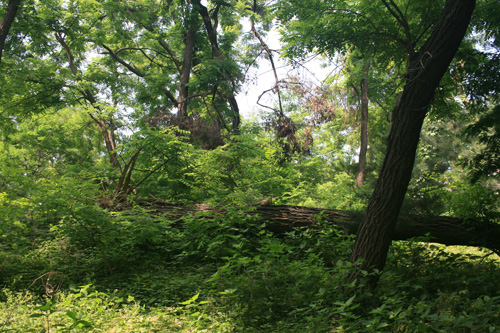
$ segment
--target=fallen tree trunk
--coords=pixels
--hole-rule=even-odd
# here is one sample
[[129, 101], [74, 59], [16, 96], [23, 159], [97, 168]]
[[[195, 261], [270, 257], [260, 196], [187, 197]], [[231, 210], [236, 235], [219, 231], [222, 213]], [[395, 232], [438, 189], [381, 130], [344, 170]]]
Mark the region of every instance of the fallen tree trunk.
[[[428, 236], [429, 241], [449, 245], [458, 245], [484, 247], [489, 249], [500, 255], [500, 224], [485, 220], [467, 220], [443, 216], [413, 216], [401, 214], [392, 237], [393, 240], [405, 240], [417, 237]], [[266, 223], [266, 228], [275, 233], [284, 233], [299, 228], [307, 228], [314, 227], [321, 221], [335, 226], [347, 234], [356, 234], [364, 213], [358, 212], [293, 206], [275, 205], [258, 205], [249, 207], [246, 211], [249, 215], [255, 216]], [[210, 205], [202, 204], [191, 206], [173, 204], [154, 199], [139, 199], [135, 201], [141, 206], [157, 214], [165, 215], [175, 219], [181, 219], [186, 215], [199, 212], [204, 212], [203, 217], [219, 216], [227, 211], [222, 207], [211, 207]]]

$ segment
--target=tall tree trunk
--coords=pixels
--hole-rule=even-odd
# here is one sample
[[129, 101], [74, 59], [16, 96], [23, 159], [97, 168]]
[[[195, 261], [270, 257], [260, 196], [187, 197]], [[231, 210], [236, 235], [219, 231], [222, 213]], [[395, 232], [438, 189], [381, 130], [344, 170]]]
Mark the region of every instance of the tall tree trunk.
[[[406, 75], [406, 83], [400, 99], [393, 111], [392, 124], [385, 157], [375, 189], [369, 203], [366, 214], [358, 230], [351, 260], [353, 262], [363, 259], [359, 270], [383, 269], [385, 264], [394, 229], [411, 176], [422, 125], [435, 91], [440, 81], [452, 60], [466, 32], [475, 4], [475, 0], [447, 0], [441, 16], [430, 37], [420, 49], [409, 57]], [[371, 287], [375, 287], [378, 280], [375, 276], [371, 282]], [[358, 273], [351, 278], [356, 278]]]
[[233, 117], [232, 126], [232, 134], [237, 134], [241, 133], [239, 131], [241, 120], [239, 108], [237, 101], [233, 93], [232, 95], [228, 97], [228, 101], [230, 105], [232, 112], [232, 119]]
[[360, 143], [360, 151], [358, 161], [358, 170], [356, 179], [356, 183], [358, 187], [362, 186], [364, 182], [365, 175], [368, 143], [368, 108], [369, 104], [368, 95], [368, 76], [370, 65], [370, 60], [367, 60], [363, 74], [363, 78], [360, 83], [361, 93], [361, 117], [360, 130], [361, 134]]
[[4, 14], [0, 22], [0, 61], [1, 63], [2, 54], [4, 47], [5, 41], [11, 26], [15, 18], [18, 9], [21, 2], [21, 0], [9, 0], [9, 1]]
[[197, 21], [195, 18], [194, 22], [189, 22], [190, 26], [184, 41], [184, 45], [185, 45], [181, 70], [180, 71], [179, 93], [178, 102], [178, 117], [183, 120], [186, 120], [188, 116], [188, 103], [189, 91], [188, 84], [190, 80], [191, 71], [192, 67], [192, 63], [194, 52], [194, 48], [197, 30]]

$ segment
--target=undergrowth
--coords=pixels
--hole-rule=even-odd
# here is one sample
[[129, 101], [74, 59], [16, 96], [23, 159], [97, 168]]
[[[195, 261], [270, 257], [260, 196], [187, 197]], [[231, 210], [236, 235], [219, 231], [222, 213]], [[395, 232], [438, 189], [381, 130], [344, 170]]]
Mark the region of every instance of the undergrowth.
[[0, 298], [0, 332], [235, 332], [498, 332], [500, 325], [499, 262], [485, 255], [450, 251], [444, 246], [429, 243], [421, 239], [394, 243], [377, 289], [372, 293], [363, 288], [364, 279], [351, 283], [348, 278], [353, 266], [348, 259], [354, 240], [329, 225], [320, 223], [314, 228], [296, 231], [283, 235], [275, 235], [266, 230], [265, 225], [242, 211], [230, 210], [224, 215], [189, 216], [180, 221], [171, 221], [161, 216], [150, 214], [140, 207], [120, 213], [110, 213], [95, 207], [86, 207], [76, 211], [50, 227], [49, 234], [37, 239], [36, 245], [29, 249], [0, 253], [0, 282], [3, 289]]

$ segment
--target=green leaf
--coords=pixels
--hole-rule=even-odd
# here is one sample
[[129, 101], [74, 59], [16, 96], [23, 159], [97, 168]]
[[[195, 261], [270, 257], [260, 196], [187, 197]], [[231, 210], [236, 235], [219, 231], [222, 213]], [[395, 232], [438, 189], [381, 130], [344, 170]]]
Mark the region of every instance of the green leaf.
[[193, 297], [186, 301], [179, 303], [181, 305], [187, 305], [191, 304], [197, 300], [199, 296], [200, 293], [197, 294], [193, 296]]
[[36, 318], [45, 316], [45, 314], [40, 314], [36, 313], [38, 314], [33, 314], [28, 317], [32, 318]]
[[68, 310], [66, 313], [67, 316], [76, 321], [78, 316], [77, 313], [76, 313], [72, 311]]

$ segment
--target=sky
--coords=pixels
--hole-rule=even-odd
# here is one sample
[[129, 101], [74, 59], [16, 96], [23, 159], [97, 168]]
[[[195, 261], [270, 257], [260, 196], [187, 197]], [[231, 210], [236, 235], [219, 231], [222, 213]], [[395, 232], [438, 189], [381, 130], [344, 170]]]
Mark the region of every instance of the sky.
[[[250, 80], [246, 80], [242, 90], [236, 97], [242, 117], [248, 119], [257, 114], [259, 109], [264, 109], [257, 104], [260, 95], [264, 92], [274, 87], [276, 82], [270, 61], [261, 57], [258, 61], [258, 67], [249, 71]], [[278, 52], [274, 52], [273, 57], [279, 81], [291, 76], [297, 76], [305, 80], [307, 80], [319, 85], [326, 77], [332, 73], [333, 67], [322, 67], [323, 62], [319, 56], [312, 57], [306, 62], [295, 68], [287, 60], [280, 57]], [[272, 30], [264, 39], [266, 43], [271, 50], [279, 51], [282, 45], [279, 39], [279, 32]], [[277, 97], [275, 93], [269, 92], [262, 96], [260, 103], [272, 107], [277, 104]]]

